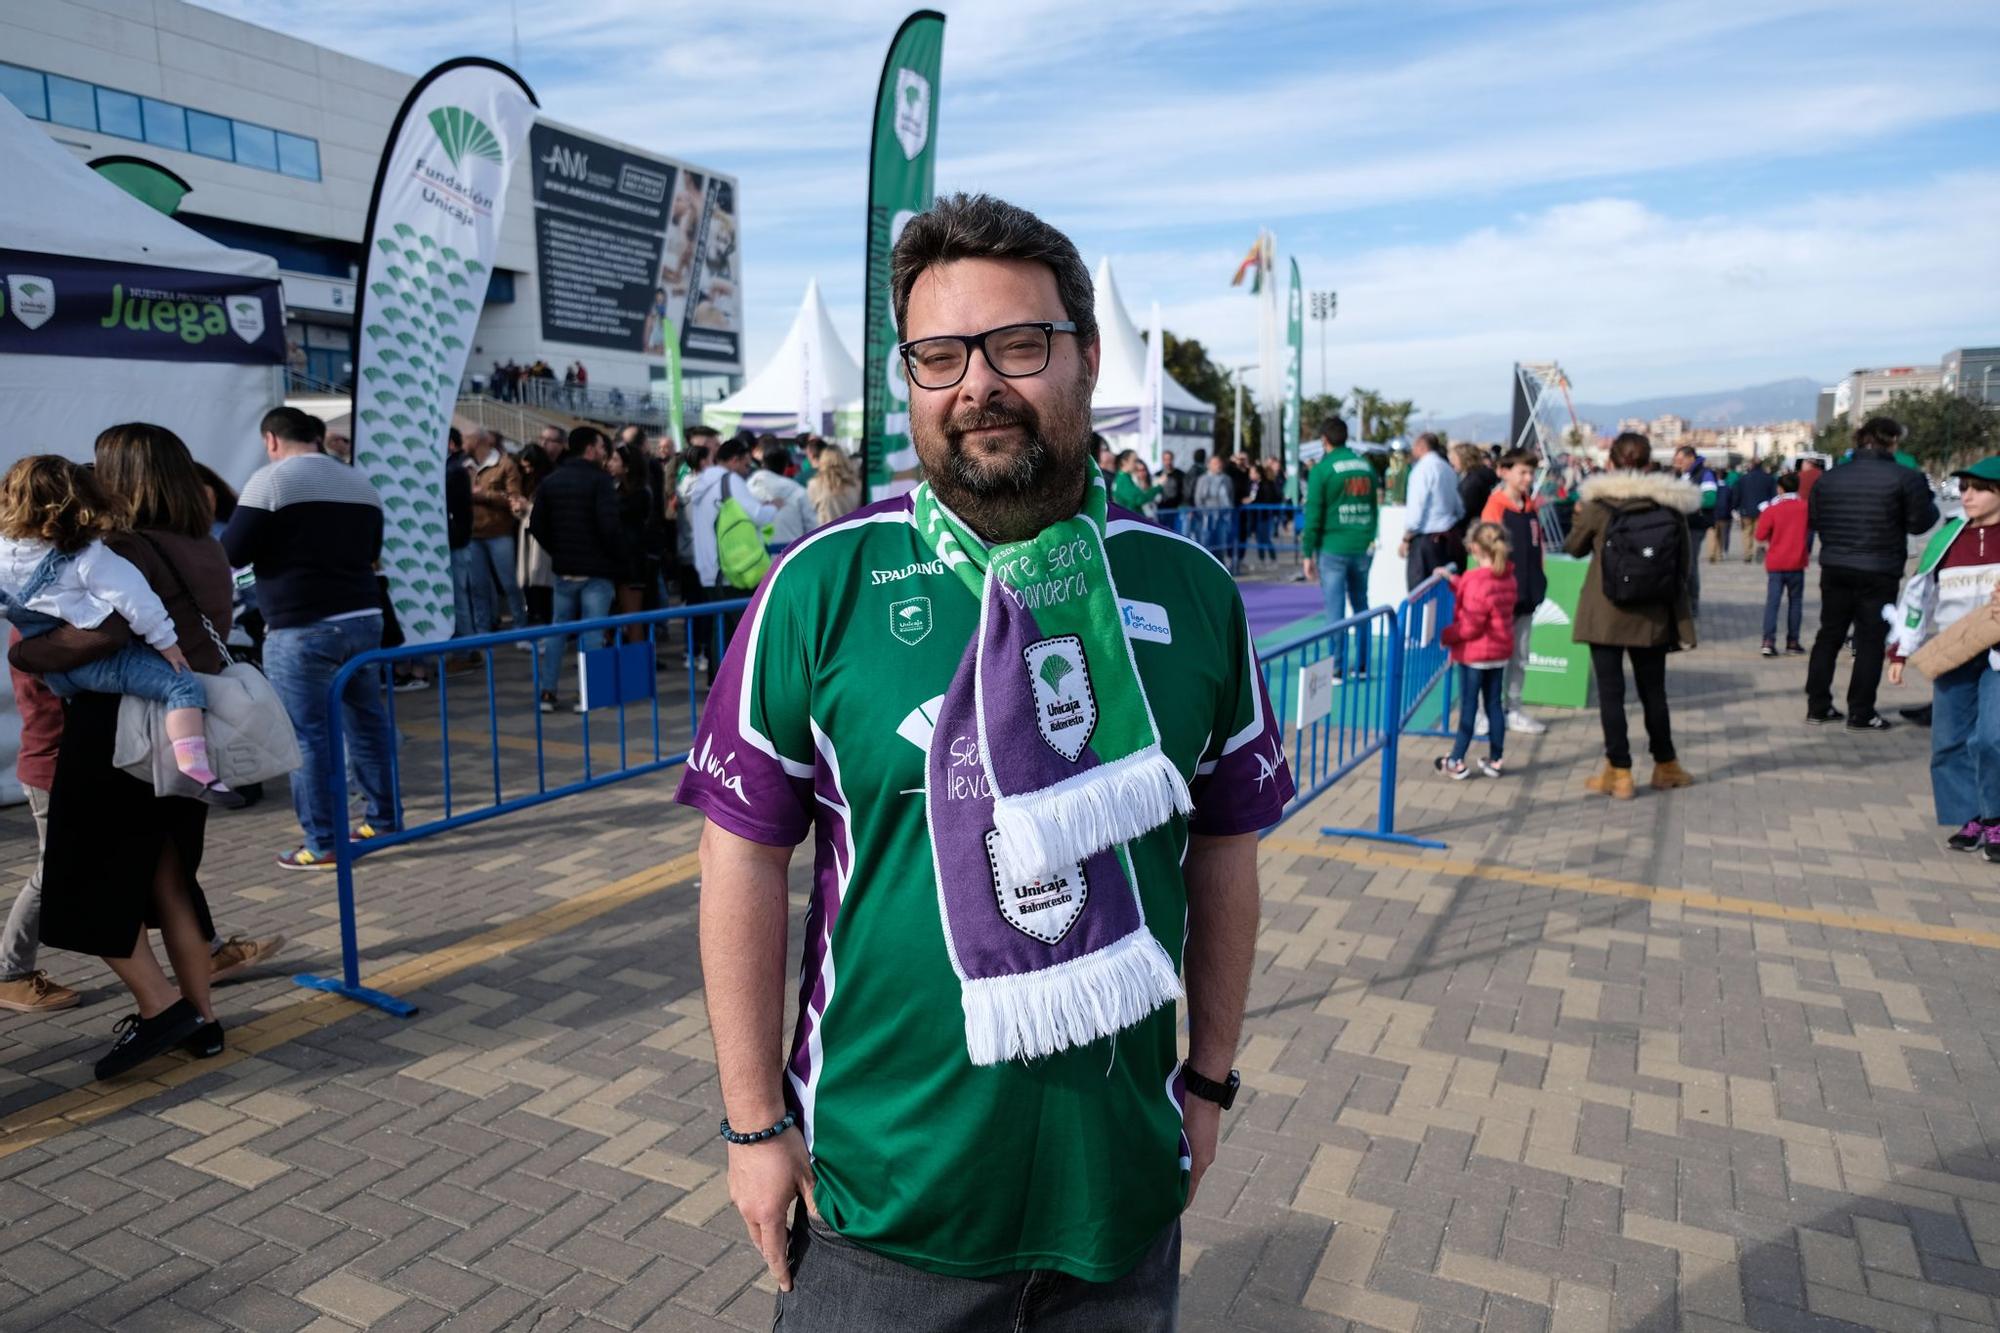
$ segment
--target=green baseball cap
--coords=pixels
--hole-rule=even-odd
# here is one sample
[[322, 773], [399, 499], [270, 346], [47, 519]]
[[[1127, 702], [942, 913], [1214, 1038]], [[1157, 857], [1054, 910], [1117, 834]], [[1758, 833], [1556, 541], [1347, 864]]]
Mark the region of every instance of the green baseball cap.
[[1966, 468], [1959, 469], [1953, 472], [1953, 477], [1964, 478], [1968, 477], [2000, 485], [2000, 456], [1989, 456]]

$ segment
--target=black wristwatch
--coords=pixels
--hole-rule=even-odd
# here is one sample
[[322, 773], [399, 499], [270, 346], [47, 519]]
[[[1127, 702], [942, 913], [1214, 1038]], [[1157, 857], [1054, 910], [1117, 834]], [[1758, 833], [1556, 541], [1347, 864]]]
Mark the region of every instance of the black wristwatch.
[[1223, 1110], [1231, 1109], [1241, 1082], [1238, 1071], [1231, 1068], [1225, 1081], [1217, 1082], [1207, 1078], [1197, 1072], [1190, 1066], [1183, 1064], [1182, 1069], [1184, 1085], [1189, 1093], [1216, 1104]]

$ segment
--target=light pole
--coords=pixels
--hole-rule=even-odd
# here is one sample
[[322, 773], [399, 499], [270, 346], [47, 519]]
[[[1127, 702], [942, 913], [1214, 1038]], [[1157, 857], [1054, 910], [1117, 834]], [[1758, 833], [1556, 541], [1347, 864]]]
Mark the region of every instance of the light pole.
[[1235, 384], [1234, 409], [1232, 417], [1233, 446], [1232, 455], [1240, 455], [1243, 451], [1243, 373], [1259, 368], [1260, 363], [1245, 363], [1231, 368]]
[[1982, 406], [1988, 406], [1993, 404], [1990, 382], [1992, 373], [1996, 368], [1996, 363], [1988, 363], [1982, 370], [1982, 383], [1981, 402]]
[[1310, 316], [1321, 327], [1322, 377], [1321, 394], [1325, 395], [1328, 391], [1328, 379], [1326, 361], [1326, 326], [1334, 318], [1337, 308], [1337, 291], [1315, 291], [1310, 294]]

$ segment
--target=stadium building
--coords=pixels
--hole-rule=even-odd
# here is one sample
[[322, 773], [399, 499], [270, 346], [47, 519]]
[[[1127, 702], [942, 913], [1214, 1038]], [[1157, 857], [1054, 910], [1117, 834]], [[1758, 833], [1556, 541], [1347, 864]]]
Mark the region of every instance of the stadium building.
[[[38, 0], [0, 9], [0, 94], [83, 160], [136, 156], [169, 170], [190, 186], [174, 217], [220, 243], [273, 256], [280, 268], [287, 310], [287, 351], [294, 390], [336, 389], [351, 378], [353, 311], [370, 197], [388, 130], [415, 77], [176, 0], [108, 7], [71, 0]], [[512, 173], [496, 264], [467, 366], [467, 390], [483, 386], [495, 363], [549, 363], [559, 384], [565, 368], [580, 361], [588, 373], [589, 395], [561, 403], [583, 415], [632, 416], [664, 377], [663, 331], [669, 318], [680, 328], [687, 402], [711, 401], [742, 383], [742, 300], [738, 182], [701, 167], [542, 118]]]

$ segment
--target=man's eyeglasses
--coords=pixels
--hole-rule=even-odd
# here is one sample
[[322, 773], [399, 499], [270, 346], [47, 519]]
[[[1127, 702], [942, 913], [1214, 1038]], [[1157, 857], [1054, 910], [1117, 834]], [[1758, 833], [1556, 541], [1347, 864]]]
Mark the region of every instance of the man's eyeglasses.
[[1075, 334], [1078, 328], [1073, 321], [1016, 323], [975, 335], [944, 335], [910, 341], [898, 345], [909, 379], [918, 389], [943, 390], [957, 386], [966, 374], [973, 350], [979, 350], [994, 373], [1007, 378], [1030, 378], [1046, 369], [1051, 358], [1052, 335], [1059, 332]]

